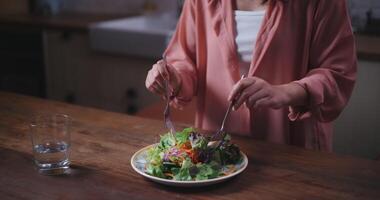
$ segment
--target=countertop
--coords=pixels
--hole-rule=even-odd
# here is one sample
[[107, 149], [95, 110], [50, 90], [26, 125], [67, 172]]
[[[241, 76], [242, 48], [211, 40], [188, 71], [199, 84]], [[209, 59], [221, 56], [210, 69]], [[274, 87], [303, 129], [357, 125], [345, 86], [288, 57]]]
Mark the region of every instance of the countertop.
[[358, 58], [360, 59], [374, 61], [379, 61], [380, 63], [380, 35], [376, 36], [372, 35], [358, 34], [360, 33], [356, 34], [355, 35], [357, 52], [358, 54]]
[[[177, 188], [159, 185], [148, 180], [135, 173], [130, 165], [130, 159], [134, 152], [148, 145], [157, 142], [159, 134], [165, 132], [162, 121], [151, 120], [67, 104], [59, 102], [8, 93], [0, 92], [0, 193], [1, 199], [153, 199], [157, 200], [178, 199], [198, 199], [209, 200], [222, 199], [226, 200], [247, 199], [274, 199], [278, 200], [303, 199], [329, 199], [333, 200], [342, 199], [380, 199], [380, 162], [320, 152], [310, 151], [291, 146], [271, 144], [244, 137], [233, 136], [233, 141], [241, 147], [242, 151], [246, 153], [249, 159], [249, 164], [246, 170], [239, 176], [230, 181], [216, 185], [200, 188]], [[64, 113], [70, 115], [73, 119], [71, 131], [72, 139], [71, 157], [73, 173], [66, 176], [47, 176], [39, 175], [33, 167], [31, 147], [28, 124], [32, 116], [41, 112], [50, 113]]]

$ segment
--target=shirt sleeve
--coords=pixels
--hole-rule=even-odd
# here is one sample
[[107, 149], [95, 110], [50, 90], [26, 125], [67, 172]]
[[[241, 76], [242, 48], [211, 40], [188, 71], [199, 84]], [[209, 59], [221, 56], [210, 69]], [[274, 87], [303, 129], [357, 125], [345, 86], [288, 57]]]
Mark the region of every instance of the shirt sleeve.
[[305, 77], [294, 82], [304, 87], [308, 95], [308, 105], [301, 107], [290, 107], [289, 119], [294, 120], [301, 120], [313, 116], [321, 122], [330, 122], [337, 118], [347, 103], [351, 95], [356, 79], [357, 62], [354, 38], [347, 9], [345, 0], [338, 0], [334, 1], [320, 0], [315, 12], [309, 62], [309, 70]]
[[183, 9], [180, 17], [174, 34], [165, 52], [168, 64], [174, 67], [178, 71], [182, 81], [181, 86], [173, 101], [176, 104], [183, 106], [190, 102], [197, 91], [197, 71], [195, 63], [196, 56], [196, 46], [195, 35], [196, 31], [195, 20], [195, 15], [194, 0], [186, 0], [184, 3]]

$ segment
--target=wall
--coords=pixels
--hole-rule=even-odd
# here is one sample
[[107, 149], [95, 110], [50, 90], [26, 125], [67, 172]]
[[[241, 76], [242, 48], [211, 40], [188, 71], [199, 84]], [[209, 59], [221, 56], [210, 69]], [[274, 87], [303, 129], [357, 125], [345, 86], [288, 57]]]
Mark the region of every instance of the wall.
[[[142, 5], [144, 4], [145, 0], [64, 0], [64, 9], [69, 10], [76, 11], [89, 12], [112, 13], [127, 13], [132, 11], [141, 9]], [[363, 18], [365, 18], [367, 12], [371, 7], [373, 10], [375, 18], [380, 18], [380, 0], [347, 0], [352, 14], [356, 16], [357, 15]], [[151, 0], [156, 2], [160, 9], [165, 10], [170, 10], [175, 9], [176, 5], [174, 4], [178, 1], [174, 0]]]
[[[93, 13], [114, 14], [121, 14], [136, 13], [136, 12], [140, 13], [146, 0], [64, 0], [63, 9], [64, 11], [68, 11], [88, 13]], [[173, 0], [151, 0], [157, 5], [159, 10], [164, 11], [171, 10], [175, 11], [177, 1]]]
[[378, 0], [347, 0], [349, 4], [350, 13], [352, 18], [352, 23], [354, 27], [362, 28], [365, 25], [366, 21], [366, 14], [371, 8], [373, 15], [374, 18], [380, 18], [380, 1]]
[[350, 9], [353, 14], [357, 14], [364, 15], [365, 17], [365, 13], [370, 9], [374, 10], [373, 11], [374, 17], [379, 18], [380, 18], [380, 1], [378, 0], [347, 0], [349, 4]]
[[334, 151], [338, 153], [359, 156], [373, 159], [380, 155], [380, 94], [380, 79], [378, 78], [380, 74], [380, 62], [359, 61], [358, 70], [357, 82], [349, 103], [341, 115], [335, 123], [334, 132]]
[[[76, 12], [95, 13], [115, 14], [136, 13], [136, 11], [141, 11], [143, 5], [146, 0], [63, 0], [63, 10]], [[355, 21], [365, 20], [367, 11], [372, 7], [374, 18], [380, 18], [380, 0], [347, 0], [349, 5], [350, 11]], [[23, 13], [27, 11], [28, 5], [27, 7], [28, 0], [0, 0], [0, 13], [9, 12], [17, 12], [15, 13], [23, 12]], [[160, 10], [176, 10], [176, 0], [151, 0], [156, 2]]]

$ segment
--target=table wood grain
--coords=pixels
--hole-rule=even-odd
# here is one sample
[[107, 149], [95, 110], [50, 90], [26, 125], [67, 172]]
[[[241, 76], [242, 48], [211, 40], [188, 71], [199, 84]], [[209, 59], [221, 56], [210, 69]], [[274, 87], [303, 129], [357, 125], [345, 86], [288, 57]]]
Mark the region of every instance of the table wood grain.
[[[249, 165], [245, 172], [230, 181], [217, 185], [199, 188], [178, 188], [165, 186], [154, 183], [136, 174], [130, 165], [130, 159], [134, 152], [148, 145], [158, 141], [158, 135], [165, 131], [162, 121], [152, 120], [114, 113], [57, 102], [13, 94], [0, 92], [0, 199], [153, 199], [157, 200], [180, 199], [232, 199], [271, 199], [275, 200], [306, 199], [329, 199], [333, 200], [342, 199], [380, 199], [380, 166], [379, 162], [352, 157], [305, 150], [292, 146], [271, 144], [242, 137], [233, 136], [233, 141], [239, 145], [249, 158]], [[32, 116], [43, 113], [64, 113], [70, 115], [73, 119], [72, 130], [72, 149], [71, 153], [72, 167], [72, 174], [65, 176], [45, 176], [38, 174], [34, 168], [32, 160], [32, 152], [28, 124]]]

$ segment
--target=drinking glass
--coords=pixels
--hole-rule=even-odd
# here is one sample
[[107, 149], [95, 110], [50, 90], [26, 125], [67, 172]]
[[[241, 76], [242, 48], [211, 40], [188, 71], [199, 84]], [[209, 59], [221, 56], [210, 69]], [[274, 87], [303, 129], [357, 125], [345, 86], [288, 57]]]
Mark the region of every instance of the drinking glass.
[[51, 114], [47, 115], [41, 115], [34, 117], [30, 125], [31, 137], [32, 144], [33, 150], [34, 162], [39, 173], [46, 175], [57, 175], [66, 174], [70, 173], [70, 162], [69, 158], [70, 150], [70, 130], [71, 120], [69, 116], [64, 114]]

